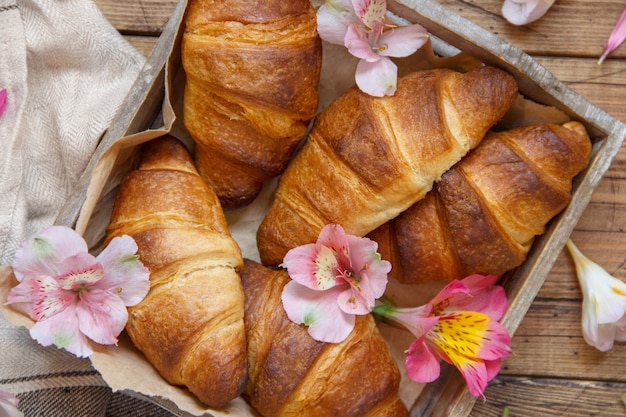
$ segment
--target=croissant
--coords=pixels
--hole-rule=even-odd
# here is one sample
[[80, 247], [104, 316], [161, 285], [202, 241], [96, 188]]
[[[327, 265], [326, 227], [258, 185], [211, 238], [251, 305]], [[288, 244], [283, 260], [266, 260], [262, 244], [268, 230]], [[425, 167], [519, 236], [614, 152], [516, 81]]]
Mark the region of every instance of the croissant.
[[332, 416], [353, 417], [360, 416], [375, 417], [409, 416], [406, 407], [398, 396], [400, 374], [397, 366], [371, 315], [357, 317], [355, 328], [344, 342], [331, 344], [316, 341], [308, 333], [304, 325], [295, 324], [289, 320], [282, 306], [281, 296], [282, 288], [290, 280], [286, 270], [269, 268], [246, 258], [241, 275], [245, 296], [245, 320], [248, 344], [249, 366], [249, 379], [243, 397], [259, 412], [265, 417], [317, 417]]
[[517, 84], [509, 74], [493, 67], [483, 67], [464, 74], [447, 69], [418, 71], [400, 78], [395, 96], [379, 98], [370, 96], [354, 88], [345, 93], [319, 114], [305, 143], [280, 178], [273, 203], [256, 233], [262, 264], [279, 265], [288, 249], [315, 241], [321, 229], [328, 223], [341, 224], [348, 234], [363, 236], [398, 215], [424, 196], [438, 178], [471, 149], [477, 145], [491, 126], [503, 117], [517, 95]]
[[203, 402], [212, 407], [220, 407], [241, 393], [247, 380], [247, 360], [244, 322], [244, 297], [239, 275], [243, 262], [240, 248], [230, 235], [222, 209], [215, 194], [197, 173], [186, 147], [174, 137], [162, 137], [149, 142], [143, 147], [140, 167], [126, 175], [121, 183], [107, 231], [107, 239], [126, 234], [134, 238], [138, 246], [138, 254], [150, 272], [151, 289], [143, 301], [130, 309], [126, 331], [135, 345], [170, 384], [185, 386]]
[[591, 147], [590, 139], [583, 125], [577, 122], [569, 122], [562, 125], [540, 124], [516, 128], [506, 131], [488, 134], [481, 144], [445, 174], [428, 195], [399, 216], [370, 233], [368, 237], [379, 243], [379, 252], [394, 265], [393, 276], [401, 282], [413, 283], [459, 279], [474, 273], [500, 275], [520, 265], [525, 259], [535, 237], [543, 233], [547, 222], [566, 207], [571, 199], [572, 178], [588, 164]]
[[316, 13], [309, 0], [274, 0], [259, 2], [244, 0], [217, 1], [213, 0], [190, 0], [184, 21], [186, 25], [182, 40], [181, 61], [187, 77], [183, 97], [183, 120], [186, 128], [195, 141], [195, 160], [199, 173], [213, 187], [224, 209], [246, 205], [258, 195], [264, 181], [277, 175], [283, 171], [299, 141], [305, 136], [308, 124], [317, 110], [319, 98], [317, 89], [320, 77], [322, 49], [316, 26]]

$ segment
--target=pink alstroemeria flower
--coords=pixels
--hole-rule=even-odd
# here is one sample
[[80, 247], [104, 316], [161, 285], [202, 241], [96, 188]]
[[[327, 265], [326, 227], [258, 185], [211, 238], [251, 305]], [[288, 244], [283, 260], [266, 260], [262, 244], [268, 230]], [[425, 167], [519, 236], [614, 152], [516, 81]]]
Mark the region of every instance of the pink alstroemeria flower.
[[555, 0], [505, 0], [502, 7], [502, 15], [512, 24], [520, 26], [533, 22], [541, 18], [553, 4]]
[[5, 89], [1, 89], [0, 92], [0, 117], [4, 113], [6, 106], [7, 91]]
[[420, 383], [427, 383], [436, 380], [440, 374], [440, 359], [458, 368], [466, 381], [470, 393], [475, 396], [482, 396], [488, 382], [496, 376], [500, 369], [500, 361], [509, 355], [511, 338], [504, 327], [497, 322], [507, 309], [507, 299], [502, 287], [493, 285], [498, 278], [495, 276], [471, 275], [460, 281], [456, 280], [448, 284], [426, 305], [415, 308], [399, 308], [383, 304], [377, 305], [374, 309], [374, 314], [386, 321], [408, 330], [417, 338], [408, 349], [405, 366], [409, 378]]
[[356, 315], [369, 314], [374, 306], [376, 299], [382, 296], [387, 284], [387, 275], [391, 269], [391, 264], [387, 261], [381, 260], [377, 243], [369, 239], [346, 234], [341, 225], [331, 224], [323, 228], [316, 243], [296, 247], [287, 253], [281, 266], [286, 268], [292, 280], [284, 288], [282, 294], [283, 307], [291, 321], [308, 326], [309, 334], [318, 341], [336, 343], [343, 341], [350, 333], [354, 327]]
[[603, 352], [609, 351], [613, 347], [614, 341], [626, 341], [626, 283], [612, 276], [600, 266], [589, 259], [578, 249], [569, 238], [565, 243], [574, 261], [580, 286], [583, 294], [582, 315], [582, 328], [585, 341], [590, 345]]
[[610, 35], [606, 45], [605, 46], [603, 52], [598, 61], [598, 64], [602, 64], [605, 59], [616, 49], [617, 49], [626, 38], [626, 8], [625, 8], [619, 18]]
[[24, 415], [18, 408], [19, 400], [16, 396], [9, 392], [0, 389], [0, 416], [5, 417], [23, 417]]
[[17, 310], [27, 315], [35, 322], [30, 331], [31, 336], [43, 346], [55, 345], [81, 357], [87, 357], [93, 353], [87, 338], [99, 344], [115, 344], [128, 319], [127, 306], [132, 306], [140, 302], [149, 290], [149, 270], [138, 260], [136, 243], [129, 235], [113, 239], [97, 258], [89, 254], [87, 245], [83, 238], [71, 228], [60, 226], [51, 226], [34, 238], [26, 241], [16, 251], [12, 265], [15, 276], [19, 284], [10, 290], [7, 300]]
[[388, 57], [405, 57], [411, 55], [424, 45], [428, 39], [428, 32], [420, 25], [416, 24], [405, 26], [390, 26], [385, 23], [386, 5], [386, 0], [329, 0], [317, 11], [318, 32], [321, 38], [328, 42], [345, 46], [351, 54], [360, 59], [357, 65], [355, 80], [358, 87], [363, 91], [373, 96], [381, 97], [394, 94], [397, 86], [397, 65]]

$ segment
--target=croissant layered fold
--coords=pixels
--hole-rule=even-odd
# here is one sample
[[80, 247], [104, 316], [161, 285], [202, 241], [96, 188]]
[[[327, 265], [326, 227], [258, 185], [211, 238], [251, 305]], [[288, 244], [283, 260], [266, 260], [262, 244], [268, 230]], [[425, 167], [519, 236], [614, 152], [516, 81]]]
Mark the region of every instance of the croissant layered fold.
[[246, 400], [265, 417], [322, 417], [327, 416], [358, 417], [409, 416], [408, 411], [398, 396], [400, 374], [397, 366], [371, 315], [357, 316], [355, 328], [345, 341], [337, 344], [317, 342], [308, 333], [305, 326], [296, 324], [289, 320], [282, 306], [281, 297], [282, 288], [290, 279], [286, 270], [269, 268], [250, 260], [246, 260], [241, 275], [246, 298], [245, 319], [248, 344], [249, 366], [249, 381], [244, 393]]
[[149, 142], [143, 147], [140, 166], [125, 177], [120, 186], [107, 232], [107, 240], [127, 233], [137, 241], [139, 258], [150, 271], [151, 288], [145, 299], [130, 309], [126, 330], [131, 339], [163, 377], [171, 384], [187, 386], [202, 402], [214, 407], [221, 407], [241, 393], [247, 380], [247, 360], [244, 322], [244, 297], [239, 275], [243, 262], [240, 248], [230, 235], [224, 215], [216, 195], [198, 174], [186, 147], [179, 141], [171, 137], [163, 137]]
[[370, 96], [353, 87], [319, 114], [305, 143], [280, 178], [274, 201], [257, 232], [257, 240], [262, 263], [269, 265], [278, 265], [288, 250], [297, 246], [315, 241], [321, 229], [328, 223], [340, 223], [349, 234], [363, 236], [396, 216], [424, 197], [438, 178], [479, 143], [490, 127], [503, 117], [517, 95], [517, 85], [514, 79], [504, 71], [491, 67], [483, 67], [465, 74], [446, 69], [438, 69], [415, 72], [399, 79], [396, 95], [379, 98]]
[[188, 6], [182, 43], [181, 60], [187, 77], [184, 93], [183, 121], [196, 144], [195, 158], [199, 172], [216, 192], [224, 208], [241, 206], [250, 203], [258, 194], [264, 180], [274, 177], [283, 171], [297, 144], [305, 135], [308, 124], [316, 112], [319, 100], [317, 87], [319, 82], [321, 66], [321, 41], [316, 30], [316, 13], [309, 0], [282, 1], [276, 0], [261, 2], [239, 1], [191, 0]]
[[546, 223], [565, 208], [571, 199], [572, 179], [588, 164], [591, 148], [591, 141], [583, 125], [577, 122], [569, 122], [562, 125], [550, 124], [539, 124], [488, 134], [481, 144], [445, 174], [428, 195], [399, 216], [383, 225], [367, 236], [379, 242], [379, 250], [384, 258], [390, 260], [394, 266], [393, 276], [403, 283], [413, 283], [459, 279], [475, 273], [500, 275], [520, 265], [525, 259], [536, 236], [544, 233]]

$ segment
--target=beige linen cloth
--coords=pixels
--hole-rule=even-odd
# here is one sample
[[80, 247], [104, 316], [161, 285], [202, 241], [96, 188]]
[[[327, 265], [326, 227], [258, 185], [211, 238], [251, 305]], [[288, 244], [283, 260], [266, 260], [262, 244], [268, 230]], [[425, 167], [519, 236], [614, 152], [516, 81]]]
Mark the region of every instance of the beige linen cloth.
[[[111, 122], [145, 60], [110, 24], [91, 0], [0, 0], [0, 89], [6, 89], [8, 94], [6, 109], [0, 121], [0, 265], [10, 265], [15, 250], [22, 241], [37, 234], [52, 223], [84, 169], [99, 140]], [[11, 326], [0, 314], [0, 389], [14, 393], [20, 400], [19, 408], [28, 416], [64, 417], [71, 416], [168, 416], [172, 414], [152, 404], [120, 393], [113, 394], [87, 359], [79, 359], [56, 347], [44, 348], [31, 339], [26, 328]]]

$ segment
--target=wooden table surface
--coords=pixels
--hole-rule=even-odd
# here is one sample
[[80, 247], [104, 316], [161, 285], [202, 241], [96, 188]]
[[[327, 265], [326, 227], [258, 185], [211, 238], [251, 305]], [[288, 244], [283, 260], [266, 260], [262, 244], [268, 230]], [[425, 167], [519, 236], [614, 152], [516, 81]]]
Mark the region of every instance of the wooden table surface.
[[[570, 255], [563, 251], [512, 340], [513, 355], [505, 360], [499, 375], [487, 388], [485, 401], [479, 400], [471, 413], [471, 417], [500, 416], [505, 406], [509, 408], [510, 416], [626, 416], [626, 407], [619, 396], [626, 393], [626, 343], [618, 343], [608, 353], [602, 353], [584, 343], [581, 328], [581, 294]], [[511, 26], [500, 16], [501, 0], [440, 0], [441, 4], [489, 30], [530, 54], [557, 77], [586, 99], [622, 121], [626, 121], [626, 44], [614, 52], [603, 65], [596, 65], [602, 48], [625, 5], [624, 0], [558, 0], [540, 21], [524, 27]], [[595, 192], [590, 203], [572, 235], [572, 239], [583, 252], [615, 277], [626, 281], [626, 145], [617, 156]], [[108, 19], [129, 41], [147, 56], [177, 3], [173, 0], [96, 0], [97, 4]]]

